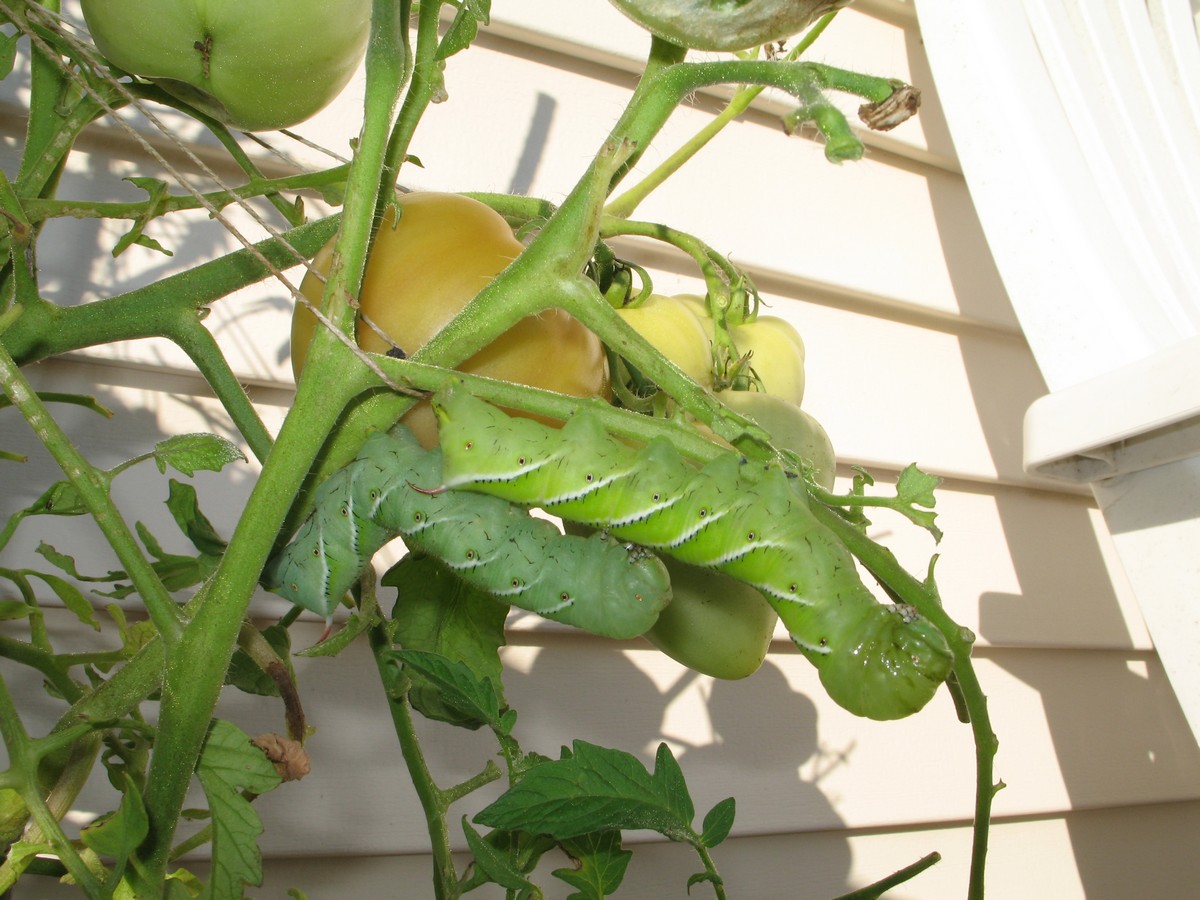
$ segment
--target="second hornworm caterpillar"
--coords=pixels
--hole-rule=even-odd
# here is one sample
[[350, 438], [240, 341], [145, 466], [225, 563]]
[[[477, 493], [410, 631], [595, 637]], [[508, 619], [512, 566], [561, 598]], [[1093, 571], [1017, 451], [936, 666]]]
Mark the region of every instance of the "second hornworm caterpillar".
[[609, 530], [613, 535], [672, 555], [688, 563], [718, 569], [758, 588], [775, 608], [797, 646], [818, 669], [827, 693], [848, 711], [874, 719], [902, 718], [922, 708], [950, 672], [952, 656], [942, 635], [910, 607], [881, 605], [862, 583], [849, 550], [809, 511], [807, 494], [779, 465], [755, 465], [730, 451], [702, 468], [691, 467], [666, 439], [635, 449], [610, 437], [594, 417], [582, 412], [557, 430], [528, 419], [516, 419], [454, 386], [434, 396], [443, 453], [443, 487], [469, 489], [548, 511], [563, 518]]
[[291, 542], [268, 564], [263, 583], [299, 606], [328, 617], [380, 548], [395, 536], [402, 536], [410, 550], [420, 550], [440, 560], [460, 578], [510, 604], [603, 636], [626, 639], [646, 632], [670, 598], [669, 577], [661, 561], [650, 552], [629, 547], [603, 533], [585, 537], [563, 535], [553, 524], [499, 498], [451, 492], [429, 495], [412, 487], [441, 483], [441, 451], [425, 451], [405, 427], [371, 435], [353, 462], [329, 477], [317, 490], [315, 508]]

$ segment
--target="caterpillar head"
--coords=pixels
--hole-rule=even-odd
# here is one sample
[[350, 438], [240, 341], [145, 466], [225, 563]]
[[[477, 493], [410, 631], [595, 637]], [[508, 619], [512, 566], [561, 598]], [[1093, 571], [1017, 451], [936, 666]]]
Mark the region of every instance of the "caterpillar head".
[[851, 713], [876, 720], [900, 719], [915, 713], [926, 705], [950, 673], [953, 657], [943, 637], [931, 623], [905, 608], [877, 605], [858, 627], [848, 630], [829, 653], [817, 660], [821, 681], [832, 699]]

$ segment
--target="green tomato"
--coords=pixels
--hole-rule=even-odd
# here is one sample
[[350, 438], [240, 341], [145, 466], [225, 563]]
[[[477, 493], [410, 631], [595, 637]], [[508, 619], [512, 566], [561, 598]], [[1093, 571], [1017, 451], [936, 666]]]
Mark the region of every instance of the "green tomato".
[[251, 131], [287, 128], [309, 118], [333, 100], [354, 74], [364, 54], [369, 31], [371, 0], [150, 0], [81, 0], [82, 11], [97, 48], [117, 68], [154, 82], [175, 97], [237, 129]]
[[754, 47], [794, 35], [824, 14], [847, 5], [852, 0], [609, 0], [622, 12], [655, 35], [686, 47], [703, 50], [736, 51]]
[[656, 622], [643, 636], [657, 648], [678, 662], [700, 673], [728, 680], [745, 678], [758, 670], [768, 651], [778, 616], [757, 589], [722, 573], [686, 564], [669, 557], [663, 557], [671, 579], [672, 600], [660, 613]]
[[828, 490], [832, 490], [836, 471], [836, 458], [832, 444], [826, 431], [815, 418], [795, 405], [781, 398], [756, 391], [724, 391], [716, 396], [729, 408], [752, 419], [771, 435], [772, 443], [778, 448], [795, 452], [812, 471], [814, 482]]

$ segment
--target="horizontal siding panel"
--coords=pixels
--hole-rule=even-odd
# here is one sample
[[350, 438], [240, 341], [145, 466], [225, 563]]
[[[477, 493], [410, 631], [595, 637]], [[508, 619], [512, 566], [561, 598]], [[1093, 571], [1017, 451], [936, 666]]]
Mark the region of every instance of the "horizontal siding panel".
[[[738, 798], [736, 836], [898, 828], [970, 821], [973, 799], [973, 749], [969, 729], [958, 722], [945, 693], [918, 716], [892, 723], [867, 722], [836, 708], [819, 689], [813, 668], [795, 652], [773, 653], [760, 673], [742, 682], [719, 682], [689, 673], [649, 648], [556, 635], [547, 641], [515, 641], [504, 651], [506, 698], [521, 714], [515, 733], [524, 749], [554, 756], [561, 745], [577, 738], [633, 752], [649, 764], [660, 741], [667, 741], [680, 761], [700, 814], [728, 795]], [[1071, 809], [1116, 807], [1200, 799], [1200, 752], [1190, 738], [1167, 680], [1154, 658], [1138, 654], [995, 651], [981, 653], [977, 665], [1001, 744], [995, 773], [1008, 785], [996, 798], [996, 816], [1057, 816]], [[427, 840], [366, 645], [360, 640], [335, 660], [295, 659], [306, 714], [315, 731], [307, 744], [314, 770], [303, 781], [285, 786], [258, 802], [267, 827], [261, 844], [268, 855], [423, 853]], [[495, 752], [494, 741], [485, 733], [469, 733], [420, 720], [418, 728], [437, 781], [446, 786], [471, 777]], [[63, 708], [40, 691], [40, 676], [2, 661], [6, 682], [22, 701], [27, 729], [43, 734]], [[279, 702], [226, 691], [217, 712], [252, 734], [283, 729]], [[111, 805], [110, 788], [90, 784], [78, 801], [77, 824]], [[93, 639], [91, 632], [51, 611], [55, 634], [67, 647]], [[299, 624], [293, 633], [297, 648], [317, 639], [320, 624]], [[468, 814], [496, 796], [495, 784], [455, 809]], [[1121, 710], [1121, 728], [1112, 728], [1114, 710]]]
[[[929, 535], [890, 512], [876, 511], [870, 536], [891, 548], [911, 572], [923, 575], [933, 552], [941, 553], [937, 574], [944, 601], [957, 620], [977, 633], [981, 644], [1148, 650], [1150, 644], [1136, 606], [1112, 560], [1111, 541], [1089, 497], [951, 479], [939, 490], [939, 523], [946, 535], [938, 547]], [[176, 432], [212, 431], [237, 440], [219, 403], [201, 393], [198, 378], [159, 371], [150, 380], [144, 370], [52, 359], [31, 369], [30, 374], [39, 389], [91, 393], [117, 414], [111, 421], [74, 407], [55, 408], [64, 426], [97, 465], [109, 468]], [[79, 564], [89, 571], [109, 569], [114, 561], [89, 520], [41, 518], [24, 522], [6, 552], [16, 559], [36, 559], [32, 552], [41, 538], [67, 546], [79, 545]], [[161, 503], [166, 493], [165, 479], [146, 463], [123, 474], [114, 486], [128, 519], [148, 522], [175, 553], [187, 550]], [[252, 462], [228, 466], [225, 477], [203, 472], [195, 478], [206, 512], [224, 535], [231, 533], [258, 469]], [[24, 507], [61, 474], [30, 432], [16, 421], [4, 434], [4, 448], [31, 455], [3, 504], [6, 512]], [[272, 433], [277, 430], [292, 399], [289, 389], [255, 388], [261, 415]], [[874, 469], [880, 494], [894, 490], [894, 469]], [[263, 595], [259, 609], [276, 615], [284, 608], [280, 600]], [[849, 490], [852, 472], [844, 466], [838, 489]], [[394, 561], [395, 554], [387, 551], [377, 563], [382, 566]], [[839, 428], [831, 425], [835, 441], [841, 443]]]
[[[1177, 900], [1182, 886], [1200, 879], [1200, 861], [1179, 838], [1200, 828], [1200, 802], [1179, 803], [1072, 813], [1061, 818], [997, 821], [990, 832], [988, 896], [994, 900], [1026, 900], [1031, 897], [1053, 897], [1059, 900], [1106, 897], [1137, 897], [1146, 900]], [[966, 828], [935, 827], [882, 833], [848, 831], [732, 838], [714, 850], [714, 858], [731, 895], [748, 900], [777, 900], [781, 897], [831, 897], [862, 887], [936, 850], [943, 860], [906, 885], [888, 893], [888, 897], [903, 900], [964, 896], [971, 836]], [[302, 858], [267, 857], [265, 887], [252, 893], [261, 900], [289, 900], [288, 888], [300, 887], [311, 897], [402, 897], [413, 900], [433, 897], [429, 883], [432, 861], [423, 855], [366, 856], [331, 855]], [[620, 897], [683, 897], [686, 880], [699, 866], [689, 848], [660, 842], [636, 845]], [[562, 856], [545, 861], [539, 872], [548, 900], [564, 900], [572, 890], [549, 875], [549, 870], [564, 865]], [[50, 883], [39, 886], [37, 897], [52, 900], [77, 896], [76, 892]], [[483, 889], [471, 896], [500, 898], [503, 891]], [[35, 896], [18, 891], [15, 900]], [[197, 862], [193, 869], [203, 873], [205, 864]], [[706, 896], [700, 886], [690, 896]], [[1129, 837], [1137, 833], [1136, 852]]]

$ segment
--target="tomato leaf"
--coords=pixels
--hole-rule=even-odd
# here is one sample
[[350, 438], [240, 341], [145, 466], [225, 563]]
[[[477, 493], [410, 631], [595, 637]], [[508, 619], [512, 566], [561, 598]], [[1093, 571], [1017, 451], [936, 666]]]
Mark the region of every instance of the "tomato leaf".
[[[409, 553], [383, 576], [381, 584], [397, 588], [399, 592], [389, 636], [405, 649], [428, 651], [465, 665], [477, 680], [487, 681], [500, 709], [505, 706], [499, 648], [505, 644], [504, 624], [508, 611], [507, 605], [461, 581], [431, 557]], [[416, 668], [408, 671], [412, 682], [408, 698], [416, 709], [428, 718], [475, 729], [486, 721], [464, 715], [462, 707], [449, 698], [441, 696], [441, 689]], [[503, 730], [504, 721], [497, 719], [487, 723]]]
[[442, 61], [466, 48], [476, 39], [479, 23], [486, 25], [490, 22], [491, 0], [462, 0], [458, 7], [455, 17], [438, 46], [434, 58]]
[[196, 770], [207, 797], [212, 818], [212, 873], [204, 897], [241, 897], [245, 884], [260, 885], [262, 880], [262, 861], [257, 839], [264, 829], [259, 817], [241, 791], [263, 794], [280, 784], [280, 777], [265, 755], [251, 743], [250, 737], [228, 721], [215, 720], [207, 736]]
[[620, 832], [615, 830], [594, 832], [561, 842], [561, 847], [576, 863], [576, 868], [563, 868], [554, 870], [551, 874], [578, 890], [570, 895], [567, 900], [600, 900], [616, 893], [622, 882], [633, 852], [622, 849]]
[[116, 812], [102, 818], [81, 830], [80, 838], [85, 845], [98, 854], [111, 857], [115, 860], [114, 873], [118, 878], [126, 862], [149, 833], [149, 819], [142, 800], [142, 796], [135, 783], [126, 776], [120, 806]]
[[698, 840], [685, 813], [691, 805], [673, 757], [661, 744], [655, 773], [650, 773], [634, 755], [576, 740], [564, 758], [532, 766], [517, 784], [474, 817], [479, 824], [548, 834], [561, 841], [604, 829], [649, 829], [675, 840], [693, 843]]
[[[264, 696], [280, 696], [277, 682], [254, 662], [246, 651], [239, 647], [234, 651], [226, 677], [225, 683], [249, 694]], [[276, 624], [261, 630], [261, 634], [282, 661], [291, 669], [290, 656], [291, 644], [289, 631], [283, 626]]]
[[174, 479], [169, 479], [169, 493], [166, 505], [173, 518], [181, 530], [201, 554], [212, 557], [214, 563], [223, 553], [227, 544], [200, 509], [196, 492], [192, 486]]
[[230, 462], [246, 460], [245, 456], [237, 446], [227, 439], [214, 434], [204, 433], [192, 433], [172, 436], [156, 444], [153, 451], [153, 457], [160, 472], [165, 472], [168, 465], [190, 478], [198, 470], [219, 471]]
[[511, 863], [509, 857], [482, 837], [470, 824], [464, 814], [462, 818], [462, 826], [470, 850], [477, 866], [490, 880], [512, 891], [535, 891], [537, 887], [525, 878]]
[[397, 661], [403, 664], [410, 678], [417, 675], [436, 693], [441, 705], [434, 709], [437, 714], [430, 717], [474, 730], [485, 724], [500, 731], [502, 711], [496, 688], [493, 681], [477, 676], [467, 664], [431, 652], [419, 650], [395, 650], [390, 655]]
[[728, 837], [734, 821], [736, 809], [736, 802], [732, 796], [716, 804], [706, 815], [703, 821], [701, 837], [701, 842], [705, 847], [712, 848], [720, 844]]

